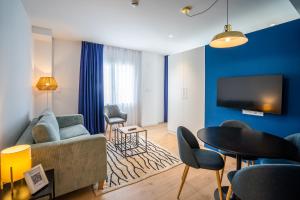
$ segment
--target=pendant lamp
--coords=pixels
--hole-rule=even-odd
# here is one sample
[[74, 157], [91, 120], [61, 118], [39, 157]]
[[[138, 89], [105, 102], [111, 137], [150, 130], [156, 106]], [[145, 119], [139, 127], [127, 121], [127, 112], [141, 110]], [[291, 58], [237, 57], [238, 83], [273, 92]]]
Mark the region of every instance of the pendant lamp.
[[242, 32], [238, 31], [232, 31], [232, 27], [228, 22], [228, 0], [227, 1], [227, 23], [224, 28], [225, 29], [224, 32], [218, 34], [214, 36], [212, 40], [209, 45], [214, 48], [229, 48], [239, 46], [244, 44], [248, 42], [248, 39]]

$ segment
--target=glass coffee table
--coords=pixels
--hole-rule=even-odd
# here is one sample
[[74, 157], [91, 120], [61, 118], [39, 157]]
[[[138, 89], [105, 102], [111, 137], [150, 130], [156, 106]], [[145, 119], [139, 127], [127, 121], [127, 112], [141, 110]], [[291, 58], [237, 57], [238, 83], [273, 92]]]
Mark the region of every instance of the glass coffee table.
[[132, 156], [140, 154], [147, 152], [147, 130], [138, 126], [126, 126], [128, 127], [123, 127], [115, 129], [115, 135], [114, 142], [115, 146], [121, 153], [124, 157]]

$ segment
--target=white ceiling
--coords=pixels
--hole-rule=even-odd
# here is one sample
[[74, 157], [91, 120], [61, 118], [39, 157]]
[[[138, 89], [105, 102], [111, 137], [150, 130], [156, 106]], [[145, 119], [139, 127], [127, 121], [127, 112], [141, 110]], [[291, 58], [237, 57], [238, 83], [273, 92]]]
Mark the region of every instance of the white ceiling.
[[[130, 0], [22, 0], [33, 25], [52, 29], [53, 35], [56, 38], [72, 40], [84, 40], [132, 49], [157, 52], [164, 54], [172, 54], [208, 44], [212, 37], [217, 33], [222, 31], [226, 20], [226, 0], [219, 0], [213, 8], [205, 14], [192, 18], [187, 17], [180, 13], [180, 8], [187, 5], [191, 5], [197, 10], [201, 10], [206, 8], [215, 0], [140, 0], [140, 7], [134, 8], [130, 6]], [[278, 24], [299, 18], [299, 14], [292, 5], [289, 0], [229, 0], [229, 18], [234, 30], [240, 30], [247, 33], [267, 27], [271, 24]], [[175, 37], [171, 39], [167, 36], [171, 34]]]

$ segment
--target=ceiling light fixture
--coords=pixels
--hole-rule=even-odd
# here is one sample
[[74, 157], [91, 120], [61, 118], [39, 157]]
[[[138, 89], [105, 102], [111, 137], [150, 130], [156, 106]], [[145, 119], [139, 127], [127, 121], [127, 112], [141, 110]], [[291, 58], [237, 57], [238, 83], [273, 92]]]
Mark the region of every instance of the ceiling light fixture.
[[181, 13], [185, 14], [185, 15], [189, 16], [191, 9], [192, 11], [192, 6], [187, 6], [181, 9]]
[[232, 27], [228, 22], [228, 0], [227, 1], [227, 23], [224, 28], [225, 30], [224, 32], [220, 33], [213, 37], [213, 38], [209, 45], [214, 48], [229, 48], [242, 45], [248, 42], [248, 39], [242, 32], [238, 31], [232, 31]]
[[135, 7], [139, 6], [139, 0], [131, 0], [131, 6], [135, 8]]
[[180, 11], [182, 11], [180, 12], [187, 16], [189, 17], [193, 17], [204, 13], [211, 9], [218, 1], [219, 0], [215, 0], [209, 7], [201, 11], [197, 12], [193, 14], [191, 14], [192, 6], [187, 6], [183, 7]]

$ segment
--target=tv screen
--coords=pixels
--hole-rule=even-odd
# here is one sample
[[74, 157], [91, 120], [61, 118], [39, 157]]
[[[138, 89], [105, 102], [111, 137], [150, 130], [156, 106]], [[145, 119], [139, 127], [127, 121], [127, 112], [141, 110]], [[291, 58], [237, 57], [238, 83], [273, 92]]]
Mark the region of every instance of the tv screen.
[[282, 101], [283, 79], [283, 75], [270, 75], [268, 76], [255, 76], [239, 77], [221, 78], [218, 80], [217, 97], [217, 105], [220, 106], [227, 107], [236, 108], [255, 111], [260, 111], [265, 113], [280, 114], [282, 113]]

